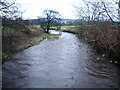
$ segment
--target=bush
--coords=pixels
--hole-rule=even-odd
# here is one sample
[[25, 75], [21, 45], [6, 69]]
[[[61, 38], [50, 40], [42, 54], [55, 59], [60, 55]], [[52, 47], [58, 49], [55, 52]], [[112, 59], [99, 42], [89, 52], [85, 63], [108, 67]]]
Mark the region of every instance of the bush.
[[119, 38], [120, 40], [119, 31], [112, 27], [112, 23], [108, 22], [100, 22], [98, 23], [94, 23], [90, 25], [82, 25], [77, 28], [78, 32], [78, 36], [85, 40], [89, 43], [100, 53], [106, 53], [109, 58], [117, 60], [120, 59], [120, 43]]

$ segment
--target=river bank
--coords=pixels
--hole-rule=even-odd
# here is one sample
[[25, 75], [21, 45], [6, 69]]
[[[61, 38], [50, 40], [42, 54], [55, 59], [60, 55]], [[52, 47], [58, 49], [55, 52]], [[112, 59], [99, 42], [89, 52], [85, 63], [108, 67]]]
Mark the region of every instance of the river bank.
[[[6, 51], [2, 52], [2, 63], [3, 63], [7, 60], [9, 60], [9, 56], [10, 57], [16, 53], [20, 52], [21, 51], [30, 47], [39, 43], [43, 40], [43, 36], [34, 37], [36, 36], [29, 38], [26, 39], [26, 40], [18, 42], [16, 43], [19, 43], [19, 45], [16, 45], [11, 48], [13, 49], [9, 49]], [[20, 43], [21, 43], [22, 44], [20, 44]]]
[[119, 45], [120, 46], [119, 40], [120, 36], [119, 38], [119, 32], [117, 30], [113, 30], [115, 29], [115, 27], [113, 28], [110, 23], [106, 22], [103, 22], [102, 24], [101, 22], [98, 29], [94, 24], [93, 26], [85, 25], [76, 26], [76, 27], [69, 29], [71, 28], [67, 29], [68, 28], [61, 29], [61, 31], [66, 32], [72, 33], [75, 34], [81, 39], [87, 43], [91, 46], [92, 46], [93, 49], [96, 50], [97, 53], [101, 54], [101, 56], [108, 58], [111, 63], [118, 65], [120, 64], [120, 51], [119, 47], [120, 49]]
[[30, 47], [38, 44], [45, 39], [50, 40], [54, 40], [58, 39], [60, 34], [47, 34], [43, 32], [43, 31], [39, 29], [39, 32], [38, 30], [33, 32], [30, 33], [32, 34], [19, 36], [12, 37], [12, 41], [8, 40], [10, 39], [10, 36], [6, 36], [1, 39], [3, 40], [2, 47], [3, 45], [2, 50], [3, 50], [2, 55], [2, 63], [3, 63], [8, 60], [9, 60], [10, 57], [15, 54], [21, 51]]

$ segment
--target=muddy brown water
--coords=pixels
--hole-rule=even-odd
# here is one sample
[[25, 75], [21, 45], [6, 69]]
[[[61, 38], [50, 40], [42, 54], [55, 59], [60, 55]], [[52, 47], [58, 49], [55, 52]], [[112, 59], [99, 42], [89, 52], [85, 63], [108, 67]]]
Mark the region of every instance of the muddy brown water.
[[96, 54], [95, 52], [90, 46], [83, 42], [79, 39], [73, 34], [63, 32], [58, 40], [50, 41], [46, 39], [39, 44], [24, 50], [12, 56], [9, 61], [5, 62], [3, 65], [2, 75], [3, 81], [2, 86], [3, 84], [3, 88], [111, 88], [118, 87], [118, 68], [112, 64], [111, 64], [104, 58]]

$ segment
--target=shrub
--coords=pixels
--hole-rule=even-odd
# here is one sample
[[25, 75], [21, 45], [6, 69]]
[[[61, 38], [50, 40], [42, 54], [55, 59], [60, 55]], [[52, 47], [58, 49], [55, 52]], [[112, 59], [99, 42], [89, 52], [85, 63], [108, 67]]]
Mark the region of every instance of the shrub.
[[116, 59], [116, 60], [120, 58], [120, 44], [119, 37], [120, 39], [119, 32], [119, 31], [112, 27], [112, 23], [108, 22], [101, 22], [97, 23], [94, 23], [90, 25], [82, 25], [78, 27], [78, 36], [85, 40], [89, 43], [95, 48], [96, 48], [97, 51], [101, 53], [106, 53], [108, 57], [112, 59]]

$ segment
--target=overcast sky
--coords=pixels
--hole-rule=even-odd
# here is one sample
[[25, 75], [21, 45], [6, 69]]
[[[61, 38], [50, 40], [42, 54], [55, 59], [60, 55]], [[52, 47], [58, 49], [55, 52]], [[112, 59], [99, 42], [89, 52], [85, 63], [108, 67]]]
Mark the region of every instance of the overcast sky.
[[74, 19], [76, 18], [75, 14], [75, 10], [73, 6], [74, 5], [78, 4], [79, 1], [79, 3], [83, 0], [16, 0], [17, 3], [21, 4], [21, 5], [20, 9], [24, 12], [23, 14], [23, 18], [31, 18], [33, 19], [38, 17], [36, 16], [42, 16], [42, 12], [46, 9], [49, 8], [47, 9], [51, 9], [57, 11], [61, 14], [60, 18]]

